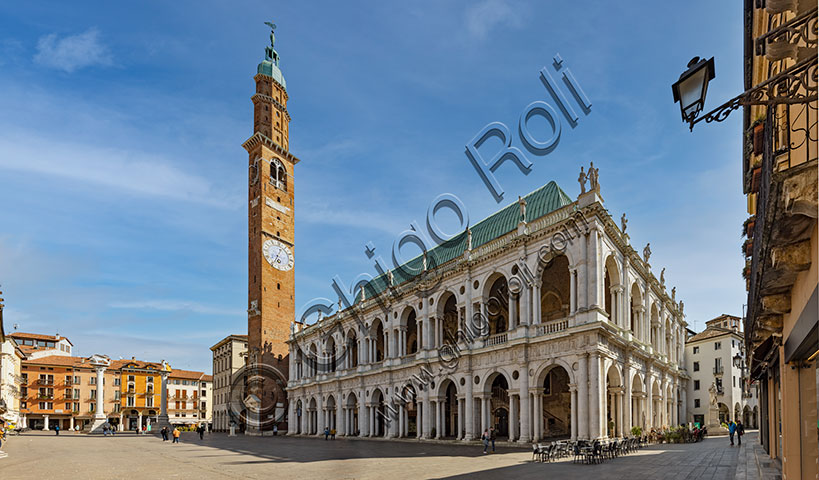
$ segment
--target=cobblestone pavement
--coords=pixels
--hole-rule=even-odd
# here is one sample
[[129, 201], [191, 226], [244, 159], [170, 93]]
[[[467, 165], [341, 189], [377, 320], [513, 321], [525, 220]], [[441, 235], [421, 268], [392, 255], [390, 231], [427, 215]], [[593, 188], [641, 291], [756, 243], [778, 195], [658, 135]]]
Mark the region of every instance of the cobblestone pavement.
[[[727, 437], [710, 438], [701, 443], [676, 445], [656, 445], [598, 465], [574, 464], [569, 460], [546, 464], [532, 462], [531, 449], [499, 447], [497, 453], [484, 455], [481, 446], [407, 441], [385, 441], [356, 439], [328, 441], [322, 439], [297, 437], [229, 437], [223, 434], [209, 434], [201, 442], [194, 433], [184, 433], [180, 444], [174, 445], [153, 436], [119, 435], [113, 438], [78, 434], [59, 435], [31, 433], [11, 438], [2, 446], [9, 456], [0, 460], [0, 480], [30, 479], [172, 479], [176, 478], [215, 479], [237, 478], [356, 479], [400, 479], [547, 478], [596, 480], [619, 479], [735, 479], [740, 448], [730, 446]], [[746, 436], [748, 444], [755, 439], [755, 434]]]

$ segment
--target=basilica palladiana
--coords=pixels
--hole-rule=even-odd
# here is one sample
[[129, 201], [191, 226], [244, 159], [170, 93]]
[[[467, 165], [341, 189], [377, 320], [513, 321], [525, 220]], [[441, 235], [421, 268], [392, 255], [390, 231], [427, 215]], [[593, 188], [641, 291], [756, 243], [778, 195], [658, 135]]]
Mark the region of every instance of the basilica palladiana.
[[683, 304], [665, 287], [664, 270], [658, 279], [651, 270], [649, 244], [638, 252], [630, 245], [625, 214], [617, 223], [604, 207], [595, 169], [589, 170], [590, 191], [581, 176], [581, 194], [574, 200], [552, 181], [404, 265], [386, 272], [363, 287], [353, 304], [310, 325], [295, 324], [289, 339], [288, 434], [316, 435], [333, 428], [340, 436], [473, 440], [490, 427], [496, 429], [498, 437], [523, 443], [555, 438], [588, 439], [630, 436], [632, 427], [659, 428], [685, 423], [687, 374], [683, 371], [685, 331]]

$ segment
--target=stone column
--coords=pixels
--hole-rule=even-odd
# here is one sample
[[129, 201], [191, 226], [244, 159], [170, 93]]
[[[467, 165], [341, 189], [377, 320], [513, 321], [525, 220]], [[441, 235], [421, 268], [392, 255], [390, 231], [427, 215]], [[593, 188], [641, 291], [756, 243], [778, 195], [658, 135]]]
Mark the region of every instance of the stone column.
[[363, 437], [367, 436], [369, 425], [369, 417], [367, 414], [366, 406], [364, 400], [363, 393], [365, 392], [360, 391], [358, 395], [359, 419], [359, 436]]
[[510, 291], [508, 296], [509, 306], [509, 329], [511, 330], [521, 323], [518, 317], [518, 306], [516, 300], [516, 296]]
[[520, 386], [518, 394], [520, 403], [519, 407], [520, 417], [520, 435], [518, 441], [520, 443], [528, 443], [531, 441], [530, 418], [529, 385], [528, 365], [525, 365], [520, 374]]
[[107, 421], [107, 417], [105, 413], [104, 380], [104, 373], [109, 364], [108, 359], [96, 355], [92, 357], [91, 361], [96, 373], [96, 405], [94, 419], [88, 424], [87, 431], [90, 433], [102, 433], [103, 427]]
[[578, 379], [578, 440], [589, 440], [589, 391], [588, 368], [588, 358], [586, 354], [581, 354], [579, 358]]
[[619, 391], [617, 394], [617, 406], [616, 435], [619, 437], [624, 437], [624, 398], [623, 391]]
[[569, 314], [574, 315], [577, 309], [577, 297], [576, 299], [577, 291], [576, 285], [577, 277], [577, 272], [576, 268], [570, 268], [570, 309]]
[[49, 431], [49, 415], [47, 414], [45, 415], [44, 416], [44, 426], [43, 430], [45, 431]]
[[542, 296], [541, 295], [542, 282], [541, 278], [537, 278], [532, 282], [534, 283], [533, 290], [532, 306], [533, 318], [532, 323], [537, 324], [542, 323], [541, 300]]
[[577, 421], [578, 423], [577, 400], [578, 395], [577, 392], [577, 384], [569, 384], [571, 402], [570, 413], [570, 422], [571, 426], [570, 441], [577, 441], [578, 432], [578, 428]]
[[488, 409], [486, 395], [482, 393], [479, 397], [481, 404], [481, 435], [488, 429], [487, 414]]
[[589, 386], [590, 384], [589, 399], [590, 425], [589, 434], [591, 439], [599, 438], [605, 431], [601, 432], [601, 413], [603, 409], [600, 375], [600, 363], [601, 359], [599, 353], [595, 351], [591, 353], [589, 363]]
[[426, 439], [430, 438], [431, 434], [431, 406], [430, 393], [428, 389], [422, 400], [422, 438]]
[[69, 427], [70, 431], [74, 431], [74, 419], [73, 415], [68, 419], [70, 420]]
[[457, 428], [456, 435], [456, 439], [461, 440], [462, 438], [462, 433], [464, 430], [464, 414], [463, 416], [464, 408], [464, 398], [458, 398], [457, 401], [458, 421], [456, 427]]
[[531, 325], [533, 322], [531, 311], [532, 303], [532, 287], [526, 282], [522, 282], [522, 286], [520, 294], [520, 324], [525, 325]]
[[445, 414], [445, 407], [444, 400], [440, 397], [436, 403], [437, 410], [436, 415], [436, 422], [437, 426], [436, 431], [436, 438], [444, 438]]
[[168, 405], [168, 379], [171, 372], [169, 370], [160, 372], [161, 383], [160, 414], [158, 418], [157, 426], [160, 430], [164, 427], [171, 427], [167, 411]]
[[471, 375], [466, 378], [465, 393], [464, 415], [465, 419], [464, 423], [465, 425], [465, 436], [464, 440], [470, 441], [476, 438], [474, 431], [474, 409], [473, 386], [473, 379]]
[[624, 431], [626, 435], [630, 435], [630, 432], [633, 425], [632, 412], [632, 379], [630, 378], [630, 369], [626, 368], [625, 371], [626, 380], [624, 383], [624, 412], [625, 416], [624, 421]]

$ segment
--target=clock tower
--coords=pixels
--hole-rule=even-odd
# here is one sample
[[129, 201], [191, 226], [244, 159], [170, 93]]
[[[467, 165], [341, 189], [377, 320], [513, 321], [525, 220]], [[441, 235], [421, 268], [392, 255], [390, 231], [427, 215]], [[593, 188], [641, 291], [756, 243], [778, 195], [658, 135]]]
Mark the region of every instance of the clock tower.
[[[274, 23], [266, 23], [271, 29], [269, 46], [265, 47], [265, 59], [258, 65], [255, 80], [255, 93], [252, 97], [254, 116], [254, 133], [243, 145], [249, 156], [248, 175], [248, 366], [263, 365], [265, 369], [273, 368], [278, 379], [271, 381], [269, 374], [257, 370], [254, 378], [266, 377], [256, 391], [262, 405], [274, 403], [277, 413], [284, 401], [288, 369], [288, 345], [291, 323], [295, 321], [294, 242], [294, 167], [300, 161], [289, 152], [289, 114], [287, 108], [288, 97], [285, 80], [279, 66], [280, 59], [275, 47]], [[258, 429], [272, 429], [272, 423]]]

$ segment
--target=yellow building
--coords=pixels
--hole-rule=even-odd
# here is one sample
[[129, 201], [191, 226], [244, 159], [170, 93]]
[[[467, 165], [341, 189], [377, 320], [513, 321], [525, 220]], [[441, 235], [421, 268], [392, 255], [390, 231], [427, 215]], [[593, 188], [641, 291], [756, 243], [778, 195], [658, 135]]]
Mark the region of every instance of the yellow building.
[[125, 430], [136, 430], [157, 423], [160, 412], [161, 396], [161, 379], [160, 372], [163, 366], [159, 363], [141, 361], [133, 358], [129, 360], [120, 360], [112, 362], [112, 368], [118, 370], [120, 375], [119, 404], [120, 414], [122, 419], [121, 424]]
[[760, 385], [760, 439], [765, 449], [781, 466], [784, 479], [817, 478], [819, 447], [817, 443], [817, 398], [819, 339], [817, 335], [819, 259], [819, 231], [817, 227], [817, 160], [816, 41], [817, 5], [815, 0], [772, 1], [762, 2], [745, 0], [745, 89], [763, 85], [776, 75], [785, 79], [775, 89], [764, 91], [767, 97], [786, 97], [796, 103], [784, 103], [771, 107], [763, 106], [745, 107], [743, 127], [743, 184], [750, 216], [743, 227], [747, 239], [742, 249], [747, 258], [744, 273], [748, 290], [748, 308], [745, 329], [751, 379]]

